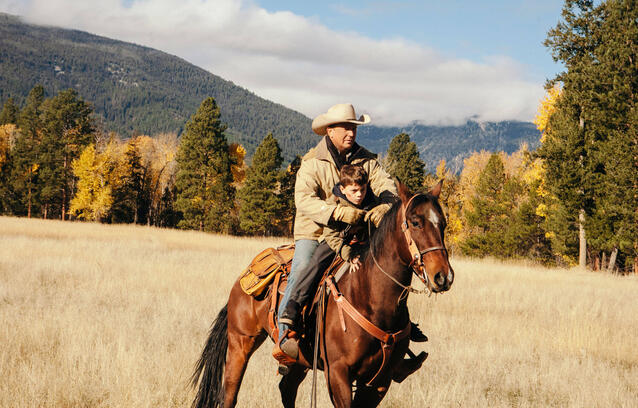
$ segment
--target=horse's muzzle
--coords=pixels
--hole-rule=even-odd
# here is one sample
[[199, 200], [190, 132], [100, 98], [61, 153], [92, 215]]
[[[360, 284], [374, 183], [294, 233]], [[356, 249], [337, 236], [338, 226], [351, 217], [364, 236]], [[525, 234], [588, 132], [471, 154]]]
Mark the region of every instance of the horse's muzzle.
[[436, 273], [434, 276], [432, 288], [432, 292], [436, 293], [443, 292], [449, 290], [453, 282], [454, 278], [454, 272], [450, 266], [446, 272], [442, 270]]

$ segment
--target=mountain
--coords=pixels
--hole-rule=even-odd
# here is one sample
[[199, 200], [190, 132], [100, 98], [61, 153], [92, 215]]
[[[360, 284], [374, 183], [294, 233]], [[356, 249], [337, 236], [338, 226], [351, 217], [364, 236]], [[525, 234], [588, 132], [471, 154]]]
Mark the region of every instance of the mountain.
[[510, 154], [520, 148], [523, 144], [527, 144], [530, 150], [536, 149], [540, 143], [540, 134], [533, 123], [527, 122], [506, 121], [498, 122], [485, 122], [467, 121], [464, 125], [454, 126], [428, 126], [416, 124], [404, 127], [386, 127], [360, 126], [357, 138], [360, 143], [373, 151], [380, 152], [386, 151], [392, 138], [402, 132], [409, 134], [411, 140], [417, 144], [421, 157], [429, 170], [433, 172], [441, 159], [445, 159], [447, 167], [457, 172], [461, 171], [463, 167], [463, 160], [476, 151], [484, 150], [491, 151], [504, 151]]
[[83, 98], [91, 103], [107, 129], [129, 137], [132, 133], [155, 134], [162, 132], [181, 132], [186, 122], [206, 97], [214, 96], [221, 109], [222, 121], [228, 124], [229, 139], [242, 143], [251, 154], [267, 133], [271, 131], [278, 140], [286, 159], [291, 160], [296, 153], [307, 150], [317, 142], [310, 128], [310, 121], [306, 116], [278, 104], [259, 97], [249, 91], [178, 58], [160, 51], [79, 31], [26, 24], [17, 17], [0, 13], [0, 103], [12, 96], [20, 104], [34, 85], [42, 84], [50, 96], [68, 88], [75, 88]]
[[[242, 143], [250, 156], [266, 134], [272, 132], [280, 144], [286, 161], [290, 161], [296, 154], [302, 154], [317, 143], [318, 138], [310, 129], [311, 119], [282, 105], [261, 98], [247, 90], [191, 64], [180, 58], [154, 49], [73, 30], [27, 24], [18, 17], [0, 13], [0, 105], [11, 95], [20, 105], [34, 84], [42, 84], [50, 96], [68, 88], [75, 88], [84, 99], [92, 104], [99, 119], [105, 129], [115, 131], [126, 137], [137, 133], [153, 135], [162, 132], [181, 132], [186, 122], [206, 97], [214, 96], [221, 109], [222, 121], [228, 124], [228, 139]], [[525, 141], [532, 149], [538, 145], [539, 134], [532, 123], [515, 122], [480, 123], [469, 121], [461, 126], [436, 126], [412, 125], [404, 127], [361, 126], [358, 136], [360, 143], [373, 151], [385, 154], [391, 139], [400, 132], [407, 132], [417, 144], [428, 169], [432, 171], [442, 157], [457, 171], [462, 168], [462, 160], [475, 150], [503, 150], [509, 153], [516, 150]]]

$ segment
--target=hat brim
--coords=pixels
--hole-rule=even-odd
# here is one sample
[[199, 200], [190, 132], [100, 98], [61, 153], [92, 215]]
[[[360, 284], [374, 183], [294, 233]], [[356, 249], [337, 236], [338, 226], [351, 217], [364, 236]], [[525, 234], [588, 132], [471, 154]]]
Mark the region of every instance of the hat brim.
[[330, 117], [325, 114], [321, 114], [313, 120], [312, 125], [312, 129], [317, 135], [323, 136], [327, 134], [327, 128], [328, 126], [340, 123], [350, 123], [358, 125], [368, 124], [371, 120], [369, 115], [365, 114], [361, 115], [358, 120], [354, 119], [346, 119]]

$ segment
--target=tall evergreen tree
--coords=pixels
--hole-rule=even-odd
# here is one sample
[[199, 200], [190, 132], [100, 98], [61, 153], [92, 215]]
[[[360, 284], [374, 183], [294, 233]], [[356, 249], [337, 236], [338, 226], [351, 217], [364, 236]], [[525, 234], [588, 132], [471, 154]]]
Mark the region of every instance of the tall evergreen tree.
[[505, 248], [505, 237], [508, 227], [508, 219], [514, 204], [507, 198], [512, 196], [512, 184], [507, 182], [503, 161], [498, 153], [494, 153], [490, 157], [486, 166], [479, 177], [476, 194], [471, 200], [471, 210], [465, 212], [465, 217], [473, 233], [460, 244], [461, 248], [466, 254], [480, 257], [488, 255], [505, 256], [510, 254]]
[[390, 143], [386, 160], [386, 167], [390, 175], [398, 179], [412, 191], [417, 191], [422, 190], [425, 177], [425, 164], [420, 158], [416, 143], [412, 142], [408, 134], [401, 133], [394, 137]]
[[4, 103], [2, 111], [0, 113], [0, 125], [11, 124], [17, 124], [17, 120], [19, 115], [19, 108], [16, 106], [13, 98], [9, 97], [5, 103]]
[[[563, 83], [563, 92], [557, 105], [557, 109], [550, 119], [550, 131], [539, 152], [546, 162], [549, 185], [559, 202], [559, 212], [573, 218], [577, 215], [581, 238], [586, 230], [592, 246], [590, 253], [621, 249], [631, 262], [635, 262], [638, 246], [636, 230], [637, 205], [636, 194], [637, 149], [635, 122], [632, 118], [635, 114], [635, 100], [638, 89], [638, 75], [636, 62], [638, 30], [637, 26], [638, 10], [633, 0], [608, 0], [596, 6], [592, 1], [567, 0], [563, 9], [563, 21], [550, 31], [545, 44], [552, 49], [555, 60], [562, 62], [567, 69], [553, 80]], [[584, 260], [582, 238], [579, 257], [581, 266]], [[572, 221], [562, 223], [571, 228]]]
[[42, 139], [42, 129], [41, 106], [44, 101], [44, 89], [41, 85], [37, 85], [30, 91], [25, 104], [18, 117], [19, 135], [11, 152], [11, 172], [8, 182], [9, 187], [6, 199], [13, 214], [31, 217], [39, 208], [40, 189], [38, 184], [39, 170], [41, 166], [40, 152]]
[[281, 227], [284, 223], [283, 214], [285, 207], [284, 198], [279, 190], [280, 167], [283, 161], [280, 148], [275, 138], [270, 132], [257, 148], [251, 164], [246, 175], [246, 181], [242, 189], [238, 192], [240, 206], [239, 219], [241, 228], [244, 232], [255, 235], [275, 235], [281, 232]]
[[123, 170], [118, 185], [113, 191], [114, 201], [111, 211], [111, 218], [112, 222], [121, 223], [139, 223], [146, 189], [144, 183], [144, 171], [141, 159], [140, 152], [135, 139], [133, 139], [126, 144], [123, 160], [121, 164]]
[[41, 199], [45, 217], [50, 213], [59, 213], [62, 220], [66, 219], [70, 200], [74, 196], [76, 179], [72, 170], [72, 162], [79, 157], [84, 148], [93, 141], [94, 123], [92, 116], [92, 108], [80, 98], [77, 91], [72, 88], [59, 93], [54, 97], [45, 101], [42, 106], [43, 125], [40, 155], [42, 163], [40, 171]]
[[[585, 97], [594, 84], [590, 71], [595, 63], [592, 51], [596, 46], [596, 39], [592, 34], [599, 23], [599, 13], [595, 8], [592, 0], [566, 0], [562, 13], [563, 21], [550, 31], [544, 44], [551, 49], [554, 60], [562, 62], [568, 70], [559, 74], [548, 86], [561, 81], [563, 85], [563, 93], [557, 104], [557, 111], [550, 120], [551, 137], [546, 137], [546, 142], [539, 151], [541, 157], [546, 160], [548, 182], [562, 206], [566, 207], [566, 213], [576, 218], [575, 222], [578, 227], [579, 240], [578, 257], [580, 266], [585, 268], [586, 258], [586, 241], [585, 228], [586, 214], [592, 211], [591, 191], [592, 187], [591, 173], [592, 161], [587, 150], [589, 136], [585, 127], [590, 125], [587, 115], [591, 113]], [[559, 167], [569, 171], [569, 177], [564, 178], [556, 171], [551, 170]], [[571, 225], [570, 220], [565, 225]]]
[[179, 223], [179, 227], [219, 232], [232, 232], [233, 224], [232, 213], [235, 191], [232, 185], [233, 180], [229, 148], [225, 134], [226, 126], [220, 122], [220, 110], [213, 97], [210, 97], [203, 101], [198, 110], [191, 118], [186, 126], [186, 132], [182, 136], [177, 156], [178, 170], [176, 181], [177, 196], [176, 207], [182, 214], [183, 218]]

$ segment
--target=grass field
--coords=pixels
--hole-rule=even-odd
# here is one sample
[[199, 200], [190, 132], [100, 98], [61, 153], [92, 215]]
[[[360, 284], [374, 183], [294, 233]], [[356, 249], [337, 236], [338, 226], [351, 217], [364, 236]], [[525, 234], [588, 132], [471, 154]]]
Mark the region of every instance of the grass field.
[[[226, 302], [228, 291], [239, 273], [260, 249], [285, 242], [279, 239], [247, 239], [154, 228], [0, 218], [0, 407], [187, 407], [195, 394], [187, 384], [214, 317]], [[413, 348], [431, 353], [423, 368], [401, 384], [392, 385], [382, 407], [436, 406], [441, 407], [638, 407], [638, 278], [495, 262], [452, 259], [457, 276], [451, 291], [443, 295], [410, 297], [410, 312], [431, 340]], [[267, 342], [252, 359], [239, 397], [239, 406], [279, 406], [275, 361], [270, 358], [271, 342]], [[310, 375], [299, 393], [298, 404], [305, 407], [309, 403]], [[320, 407], [330, 404], [321, 375], [319, 395]]]

